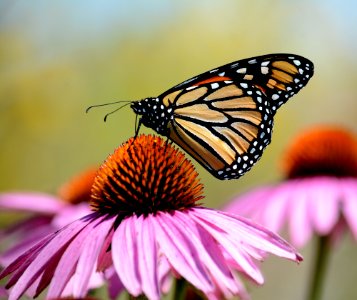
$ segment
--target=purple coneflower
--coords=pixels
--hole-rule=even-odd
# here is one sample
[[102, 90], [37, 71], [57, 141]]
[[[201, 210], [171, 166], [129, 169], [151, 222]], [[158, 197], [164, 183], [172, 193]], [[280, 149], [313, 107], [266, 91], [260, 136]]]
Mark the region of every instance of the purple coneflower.
[[228, 298], [237, 295], [247, 299], [247, 294], [237, 275], [237, 271], [258, 284], [263, 283], [263, 277], [254, 260], [262, 260], [267, 252], [296, 261], [301, 261], [301, 256], [289, 245], [278, 236], [262, 227], [236, 215], [202, 207], [198, 201], [202, 200], [203, 187], [192, 164], [175, 148], [160, 138], [142, 135], [125, 143], [109, 156], [97, 173], [92, 190], [92, 205], [94, 212], [72, 223], [44, 239], [18, 258], [1, 273], [1, 278], [11, 274], [7, 286], [10, 290], [10, 300], [18, 299], [29, 289], [35, 291], [34, 295], [40, 294], [48, 285], [47, 299], [58, 298], [70, 280], [73, 285], [73, 296], [77, 298], [85, 297], [88, 291], [88, 279], [95, 271], [105, 271], [113, 265], [119, 282], [134, 297], [144, 295], [149, 299], [160, 299], [161, 295], [168, 290], [170, 277], [183, 278], [209, 298], [216, 299]]
[[[322, 268], [332, 241], [336, 242], [343, 232], [349, 231], [357, 240], [357, 137], [343, 128], [332, 126], [319, 126], [301, 134], [295, 138], [282, 157], [282, 167], [286, 179], [279, 184], [258, 188], [239, 197], [226, 206], [224, 210], [233, 213], [238, 213], [249, 217], [277, 233], [286, 225], [288, 225], [289, 239], [295, 246], [302, 247], [311, 239], [314, 234], [320, 237], [317, 255], [317, 263], [316, 268]], [[313, 294], [310, 298], [317, 299]], [[312, 282], [316, 285], [320, 283]], [[321, 291], [311, 291], [316, 293]]]
[[59, 188], [58, 196], [54, 196], [49, 194], [34, 192], [14, 192], [0, 193], [0, 209], [5, 212], [22, 212], [27, 214], [27, 217], [13, 225], [8, 226], [7, 228], [0, 231], [0, 241], [3, 249], [0, 258], [0, 263], [2, 266], [7, 265], [12, 261], [20, 254], [49, 234], [59, 229], [77, 219], [90, 213], [91, 212], [89, 204], [91, 189], [96, 173], [96, 168], [89, 168], [72, 178], [66, 183]]

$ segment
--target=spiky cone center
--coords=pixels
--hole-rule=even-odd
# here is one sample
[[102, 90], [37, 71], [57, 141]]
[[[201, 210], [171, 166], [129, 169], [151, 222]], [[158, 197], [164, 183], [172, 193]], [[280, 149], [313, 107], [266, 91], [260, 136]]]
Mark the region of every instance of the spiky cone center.
[[320, 126], [300, 134], [290, 145], [283, 156], [282, 163], [282, 168], [287, 178], [297, 178], [315, 176], [356, 177], [357, 177], [357, 137], [343, 128], [330, 126]]
[[93, 167], [86, 170], [77, 175], [61, 186], [58, 191], [58, 194], [61, 199], [69, 203], [73, 204], [77, 204], [83, 202], [89, 202], [91, 198], [91, 189], [96, 175], [97, 169]]
[[91, 205], [93, 209], [106, 214], [117, 214], [122, 216], [154, 214], [159, 211], [166, 211], [184, 210], [198, 205], [197, 201], [203, 198], [203, 185], [199, 182], [198, 175], [190, 161], [180, 152], [168, 142], [159, 137], [148, 135], [142, 135], [131, 139], [115, 150], [100, 167], [93, 184]]

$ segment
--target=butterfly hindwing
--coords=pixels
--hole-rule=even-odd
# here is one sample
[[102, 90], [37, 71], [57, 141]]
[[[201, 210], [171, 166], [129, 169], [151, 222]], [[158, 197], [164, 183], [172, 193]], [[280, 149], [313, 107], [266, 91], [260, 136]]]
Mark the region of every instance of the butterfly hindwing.
[[[231, 81], [208, 82], [190, 89], [186, 94], [183, 89], [179, 92], [167, 95], [174, 104], [173, 120], [170, 124], [170, 133], [168, 137], [188, 152], [217, 178], [222, 179], [238, 178], [251, 168], [260, 157], [264, 148], [270, 143], [273, 123], [273, 116], [266, 97], [261, 91], [249, 82], [242, 82], [238, 85]], [[193, 94], [187, 98], [188, 92]]]

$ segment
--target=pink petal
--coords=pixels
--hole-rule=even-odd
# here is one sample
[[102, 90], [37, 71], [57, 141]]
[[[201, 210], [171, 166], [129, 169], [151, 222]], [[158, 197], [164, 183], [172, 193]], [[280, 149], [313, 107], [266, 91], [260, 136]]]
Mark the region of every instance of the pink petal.
[[[33, 230], [33, 228], [38, 227], [45, 226], [49, 225], [53, 217], [54, 216], [41, 215], [37, 215], [29, 217], [14, 224], [13, 224], [5, 229], [2, 233], [1, 239], [6, 238], [10, 235], [24, 235], [28, 235], [28, 232]], [[13, 238], [12, 236], [10, 237]]]
[[239, 235], [234, 235], [234, 238], [230, 238], [226, 233], [228, 229], [224, 228], [228, 225], [230, 230], [234, 233], [237, 225], [230, 221], [227, 216], [225, 219], [224, 216], [220, 217], [219, 215], [212, 216], [207, 210], [203, 209], [195, 210], [192, 214], [190, 211], [190, 215], [194, 218], [196, 222], [200, 224], [223, 248], [241, 267], [241, 268], [251, 279], [260, 284], [264, 283], [264, 279], [259, 269], [253, 262], [249, 255], [245, 251], [241, 251], [242, 249], [242, 241]]
[[311, 238], [313, 231], [312, 225], [309, 216], [311, 214], [310, 209], [309, 202], [311, 202], [311, 198], [309, 200], [305, 185], [299, 185], [299, 182], [292, 181], [288, 184], [291, 186], [292, 192], [291, 198], [289, 201], [289, 205], [288, 209], [289, 213], [288, 218], [290, 233], [290, 239], [293, 245], [299, 248], [305, 245], [307, 241]]
[[355, 238], [356, 240], [357, 238], [357, 180], [355, 179], [344, 179], [342, 186], [343, 190], [343, 199], [341, 210], [342, 208], [343, 214]]
[[16, 273], [12, 275], [12, 276], [7, 285], [7, 287], [11, 287], [17, 280], [22, 274], [23, 270], [26, 269], [29, 264], [32, 260], [42, 249], [54, 236], [54, 234], [47, 236], [20, 256], [15, 260], [0, 273], [0, 279], [1, 279], [16, 271]]
[[98, 223], [97, 221], [94, 225], [92, 231], [86, 238], [83, 242], [82, 251], [80, 251], [80, 255], [76, 270], [75, 272], [73, 296], [76, 298], [83, 298], [87, 295], [89, 281], [92, 275], [96, 269], [96, 264], [98, 257], [103, 245], [105, 239], [113, 225], [114, 221], [113, 217], [109, 218], [103, 217], [98, 219]]
[[159, 264], [158, 271], [160, 280], [161, 292], [165, 294], [169, 292], [172, 286], [173, 281], [173, 277], [171, 276], [171, 272], [170, 272], [172, 267], [171, 266], [167, 260], [165, 256], [161, 256], [160, 258], [159, 256]]
[[176, 212], [175, 217], [183, 224], [186, 229], [189, 236], [191, 236], [192, 241], [196, 246], [197, 249], [200, 254], [200, 259], [209, 271], [226, 298], [229, 298], [238, 293], [239, 293], [239, 289], [237, 287], [236, 281], [232, 273], [227, 265], [224, 257], [216, 242], [209, 233], [200, 226], [195, 223], [187, 213]]
[[137, 227], [137, 235], [138, 257], [139, 271], [141, 276], [142, 282], [142, 288], [145, 295], [150, 299], [160, 299], [160, 290], [159, 285], [157, 265], [158, 261], [158, 256], [156, 243], [155, 234], [152, 222], [153, 217], [149, 215], [147, 218], [142, 217], [142, 216], [138, 218]]
[[92, 211], [88, 203], [78, 203], [80, 204], [72, 205], [68, 205], [67, 207], [63, 207], [61, 210], [57, 212], [53, 219], [52, 224], [57, 228], [61, 228], [72, 222], [92, 213]]
[[325, 235], [329, 233], [337, 223], [339, 218], [339, 206], [342, 196], [340, 182], [333, 178], [322, 177], [301, 181], [301, 188], [305, 188], [308, 195], [309, 218], [314, 226], [316, 232], [320, 235]]
[[[25, 222], [21, 222], [22, 228], [20, 226], [13, 232], [10, 235], [6, 234], [6, 239], [15, 239], [16, 241], [15, 245], [11, 246], [4, 251], [0, 256], [0, 264], [4, 266], [8, 265], [23, 253], [29, 249], [33, 246], [43, 238], [52, 233], [54, 229], [49, 223], [49, 218], [42, 216], [29, 218]], [[15, 230], [12, 226], [9, 231]], [[9, 244], [5, 239], [4, 243]], [[3, 242], [3, 240], [0, 241]]]
[[[30, 289], [33, 289], [35, 293], [34, 293], [33, 297], [36, 298], [48, 285], [52, 279], [55, 270], [59, 260], [62, 254], [61, 252], [57, 252], [46, 264], [46, 267], [42, 273], [36, 278], [35, 283], [30, 286]], [[39, 282], [37, 279], [40, 278]]]
[[54, 236], [42, 250], [34, 257], [16, 283], [11, 291], [10, 295], [9, 300], [18, 299], [25, 291], [36, 279], [43, 271], [46, 267], [46, 264], [50, 263], [52, 259], [55, 259], [57, 254], [62, 252], [68, 246], [68, 242], [80, 232], [88, 223], [82, 220], [79, 220], [70, 224], [58, 232]]
[[274, 187], [268, 186], [256, 189], [250, 192], [245, 193], [234, 200], [222, 210], [229, 212], [250, 218], [274, 231], [280, 231], [286, 219], [286, 214], [287, 202], [291, 194], [291, 190], [283, 185]]
[[244, 247], [247, 245], [257, 249], [296, 261], [300, 261], [301, 257], [297, 254], [295, 249], [284, 240], [269, 230], [262, 226], [237, 215], [204, 208], [197, 208], [191, 212], [203, 221], [209, 222], [212, 224], [220, 224], [216, 226], [229, 235], [229, 238], [236, 241], [236, 243], [240, 244], [239, 248]]
[[180, 275], [184, 277], [195, 286], [205, 293], [209, 293], [214, 290], [214, 286], [204, 266], [199, 259], [200, 253], [198, 252], [196, 247], [191, 240], [191, 236], [188, 235], [185, 227], [181, 223], [176, 226], [177, 220], [174, 215], [171, 215], [167, 213], [159, 213], [153, 218], [157, 237], [157, 241], [162, 252], [166, 257], [169, 262]]
[[268, 186], [266, 187], [258, 188], [240, 195], [228, 203], [222, 210], [242, 215], [248, 215], [255, 219], [257, 210], [256, 208], [265, 203], [267, 196], [271, 194], [272, 187]]
[[142, 294], [141, 279], [140, 275], [137, 268], [138, 256], [138, 251], [136, 238], [135, 223], [137, 219], [136, 215], [122, 220], [119, 226], [115, 231], [113, 236], [112, 247], [112, 256], [114, 265], [118, 275], [121, 281], [126, 288], [130, 294], [136, 297]]
[[5, 209], [15, 210], [29, 212], [33, 212], [47, 214], [54, 214], [58, 212], [62, 208], [68, 205], [56, 197], [46, 194], [30, 192], [26, 193], [19, 193], [15, 192], [13, 193], [6, 193], [0, 194], [0, 208]]
[[109, 268], [113, 269], [114, 272], [115, 270], [115, 269], [110, 267], [114, 266], [113, 265], [112, 255], [111, 250], [110, 251], [114, 232], [114, 227], [113, 227], [107, 236], [103, 244], [103, 246], [99, 255], [97, 264], [99, 265], [97, 267], [98, 271], [105, 271]]
[[113, 273], [111, 269], [108, 273], [111, 275], [107, 275], [107, 271], [105, 271], [105, 275], [107, 279], [108, 283], [108, 292], [110, 299], [114, 300], [118, 298], [122, 291], [123, 292], [125, 288], [115, 271]]
[[41, 274], [27, 290], [26, 292], [26, 296], [33, 298], [34, 298], [37, 293], [38, 292], [36, 292], [38, 288], [43, 277], [43, 274]]
[[[265, 226], [273, 232], [277, 232], [281, 230], [283, 226], [286, 221], [287, 213], [288, 201], [291, 196], [291, 190], [283, 185], [274, 188], [270, 190], [270, 193], [266, 195], [266, 199], [264, 199], [261, 209], [257, 210], [261, 212], [261, 218], [257, 219], [257, 222]], [[260, 206], [258, 206], [254, 209], [258, 209], [256, 208]]]
[[100, 218], [90, 223], [80, 232], [78, 234], [73, 241], [69, 244], [67, 248], [64, 252], [60, 261], [56, 268], [56, 270], [52, 279], [47, 296], [49, 298], [60, 298], [62, 292], [66, 286], [71, 277], [74, 273], [80, 255], [81, 255], [84, 245], [84, 240], [89, 236], [91, 236], [93, 229], [100, 221]]

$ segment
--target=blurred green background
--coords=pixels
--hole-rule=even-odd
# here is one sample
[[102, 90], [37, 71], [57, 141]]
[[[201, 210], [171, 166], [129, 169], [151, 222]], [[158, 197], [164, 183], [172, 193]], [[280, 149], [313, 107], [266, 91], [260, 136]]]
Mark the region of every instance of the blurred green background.
[[[86, 115], [85, 110], [88, 106], [117, 100], [135, 100], [158, 95], [167, 89], [197, 74], [238, 59], [276, 52], [295, 53], [307, 57], [315, 63], [315, 76], [306, 87], [277, 113], [272, 143], [256, 166], [241, 179], [230, 181], [216, 180], [196, 164], [205, 187], [207, 206], [219, 207], [236, 195], [258, 185], [275, 182], [281, 178], [278, 166], [279, 158], [285, 146], [295, 134], [313, 124], [328, 123], [340, 124], [356, 131], [357, 106], [356, 102], [357, 84], [357, 2], [332, 0], [310, 1], [242, 1], [232, 0], [210, 1], [198, 0], [167, 1], [161, 0], [143, 1], [87, 1], [1, 0], [0, 8], [0, 191], [21, 190], [32, 190], [55, 193], [58, 186], [74, 174], [91, 165], [101, 163], [115, 148], [134, 134], [135, 116], [129, 106], [112, 115], [105, 124], [102, 117], [113, 108], [99, 108]], [[267, 260], [263, 267], [267, 283], [262, 287], [251, 286], [252, 299], [303, 299], [311, 261], [311, 243], [309, 248], [301, 250], [306, 260], [299, 266], [273, 258]], [[324, 299], [353, 299], [357, 294], [356, 247], [350, 237], [346, 237], [338, 247], [332, 257]], [[153, 131], [142, 129], [146, 134]]]

